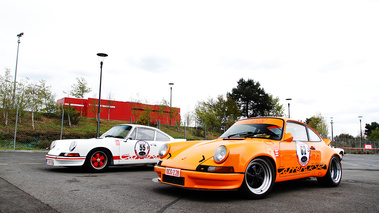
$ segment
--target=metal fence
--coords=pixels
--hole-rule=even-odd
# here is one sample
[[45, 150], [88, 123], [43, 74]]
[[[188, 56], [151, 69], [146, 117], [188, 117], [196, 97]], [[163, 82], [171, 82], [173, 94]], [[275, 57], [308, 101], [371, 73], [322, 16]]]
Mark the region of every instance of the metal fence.
[[336, 140], [331, 142], [332, 146], [344, 149], [344, 150], [346, 154], [379, 154], [379, 141], [370, 141], [358, 139], [338, 139]]

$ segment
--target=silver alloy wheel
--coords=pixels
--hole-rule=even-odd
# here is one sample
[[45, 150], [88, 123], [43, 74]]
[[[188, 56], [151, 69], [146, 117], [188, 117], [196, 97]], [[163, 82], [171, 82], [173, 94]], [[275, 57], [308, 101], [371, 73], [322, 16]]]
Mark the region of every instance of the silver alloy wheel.
[[331, 168], [330, 169], [331, 180], [335, 183], [339, 183], [341, 179], [342, 175], [342, 168], [340, 163], [338, 159], [334, 157], [331, 162], [330, 165]]
[[249, 164], [245, 172], [245, 180], [247, 188], [254, 194], [257, 195], [261, 195], [265, 193], [271, 188], [273, 176], [271, 171], [272, 169], [271, 167], [266, 160], [259, 158], [252, 160]]

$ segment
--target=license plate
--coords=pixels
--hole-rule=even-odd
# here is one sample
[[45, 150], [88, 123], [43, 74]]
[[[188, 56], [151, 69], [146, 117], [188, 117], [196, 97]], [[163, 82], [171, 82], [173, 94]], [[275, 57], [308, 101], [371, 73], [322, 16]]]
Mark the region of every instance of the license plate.
[[165, 173], [165, 174], [169, 176], [180, 177], [180, 173], [181, 171], [180, 169], [168, 168], [166, 166]]
[[54, 165], [54, 161], [51, 159], [47, 159], [46, 162], [47, 165], [53, 166]]

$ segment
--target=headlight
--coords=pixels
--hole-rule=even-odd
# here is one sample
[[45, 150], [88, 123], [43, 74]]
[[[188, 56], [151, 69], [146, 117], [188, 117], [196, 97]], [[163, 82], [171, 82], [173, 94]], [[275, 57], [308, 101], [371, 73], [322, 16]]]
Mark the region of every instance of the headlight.
[[50, 150], [54, 148], [56, 145], [56, 141], [54, 141], [51, 143]]
[[158, 153], [160, 158], [162, 158], [166, 156], [169, 152], [169, 148], [168, 144], [164, 143], [166, 144], [163, 144], [160, 148]]
[[77, 146], [77, 142], [76, 141], [72, 141], [74, 142], [71, 142], [69, 149], [69, 151], [73, 151], [76, 147]]
[[223, 146], [220, 146], [215, 150], [213, 158], [214, 158], [215, 163], [218, 163], [219, 164], [223, 162], [227, 159], [228, 155], [228, 151], [226, 147], [222, 145]]

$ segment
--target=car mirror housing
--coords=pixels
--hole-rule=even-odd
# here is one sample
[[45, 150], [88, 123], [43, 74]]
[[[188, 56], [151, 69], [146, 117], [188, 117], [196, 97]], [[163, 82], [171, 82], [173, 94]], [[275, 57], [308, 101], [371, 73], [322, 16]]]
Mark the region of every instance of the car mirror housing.
[[290, 133], [285, 133], [283, 139], [285, 142], [292, 142], [293, 140], [293, 135]]
[[329, 146], [331, 142], [331, 140], [329, 139], [323, 139], [326, 145]]

